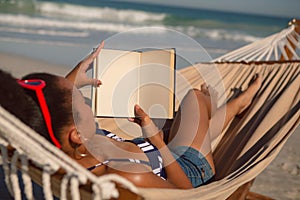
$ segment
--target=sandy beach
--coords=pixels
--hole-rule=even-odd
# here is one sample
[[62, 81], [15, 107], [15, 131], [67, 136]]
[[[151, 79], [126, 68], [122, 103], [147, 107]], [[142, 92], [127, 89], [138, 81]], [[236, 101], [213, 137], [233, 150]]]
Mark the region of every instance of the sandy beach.
[[[277, 157], [256, 179], [253, 186], [252, 185], [251, 191], [268, 196], [275, 199], [286, 200], [300, 200], [300, 189], [299, 185], [300, 175], [300, 146], [298, 143], [300, 140], [300, 128], [298, 127], [294, 134], [290, 137], [280, 153]], [[24, 75], [31, 72], [48, 72], [63, 76], [70, 70], [70, 66], [65, 67], [25, 57], [2, 52], [0, 52], [0, 68], [11, 73], [11, 74], [17, 78], [19, 78]]]
[[24, 56], [15, 55], [8, 53], [4, 52], [0, 52], [0, 69], [4, 70], [12, 74], [15, 78], [20, 78], [25, 75], [32, 72], [47, 72], [63, 76], [67, 74], [67, 73], [70, 69], [70, 67], [62, 66], [55, 64], [54, 64], [39, 60], [35, 60]]

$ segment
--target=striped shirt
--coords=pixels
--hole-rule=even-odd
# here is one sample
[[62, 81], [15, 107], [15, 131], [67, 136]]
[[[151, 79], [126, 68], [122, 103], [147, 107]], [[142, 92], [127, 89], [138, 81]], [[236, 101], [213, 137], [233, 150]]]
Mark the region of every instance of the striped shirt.
[[163, 167], [163, 160], [159, 151], [156, 147], [142, 138], [136, 138], [132, 140], [126, 140], [117, 136], [114, 134], [106, 130], [101, 129], [97, 129], [96, 133], [102, 135], [104, 135], [117, 141], [124, 142], [130, 142], [136, 145], [144, 152], [147, 157], [149, 161], [145, 161], [137, 159], [123, 158], [119, 158], [109, 159], [103, 162], [99, 163], [87, 169], [90, 170], [90, 171], [100, 166], [108, 164], [110, 162], [126, 162], [144, 164], [150, 166], [152, 170], [152, 172], [163, 179], [166, 179], [166, 175], [165, 171]]

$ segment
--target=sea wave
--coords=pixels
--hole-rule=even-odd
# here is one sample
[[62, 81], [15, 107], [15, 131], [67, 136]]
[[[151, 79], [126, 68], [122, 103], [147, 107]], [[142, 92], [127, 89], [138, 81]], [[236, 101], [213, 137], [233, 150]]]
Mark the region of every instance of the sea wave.
[[134, 25], [119, 24], [102, 22], [103, 23], [93, 22], [83, 22], [77, 21], [75, 24], [74, 21], [64, 21], [57, 19], [49, 19], [33, 17], [25, 15], [20, 15], [0, 14], [0, 23], [6, 24], [10, 26], [21, 26], [25, 28], [31, 27], [31, 28], [35, 27], [36, 28], [58, 28], [66, 30], [68, 29], [77, 30], [94, 30], [98, 31], [119, 32], [125, 31], [139, 27]]
[[24, 13], [31, 14], [35, 12], [36, 5], [36, 1], [34, 0], [0, 0], [0, 13], [6, 13], [10, 12], [15, 13]]
[[196, 29], [216, 29], [217, 26], [219, 29], [236, 30], [241, 30], [245, 32], [250, 31], [255, 31], [257, 34], [259, 31], [274, 30], [278, 30], [278, 27], [253, 24], [246, 24], [243, 22], [237, 22], [233, 23], [230, 21], [225, 21], [213, 19], [183, 17], [177, 13], [159, 12], [154, 12], [132, 9], [106, 7], [106, 6], [102, 7], [72, 4], [68, 3], [50, 2], [41, 2], [37, 1], [36, 6], [36, 11], [43, 16], [45, 16], [56, 19], [60, 19], [78, 21], [83, 21], [87, 23], [92, 22], [105, 22], [137, 26], [157, 26], [161, 25], [169, 27], [183, 27], [188, 30], [192, 27]]
[[43, 45], [62, 46], [67, 46], [78, 47], [83, 46], [75, 43], [66, 42], [62, 41], [58, 41], [40, 40], [35, 40], [24, 38], [6, 37], [4, 37], [0, 36], [0, 42], [12, 42], [23, 43], [27, 44], [31, 43]]
[[[1, 6], [0, 11], [9, 11], [7, 12], [0, 12], [0, 21], [1, 31], [8, 32], [43, 35], [69, 37], [89, 37], [93, 31], [100, 31], [110, 33], [117, 33], [143, 27], [160, 27], [162, 29], [150, 29], [153, 30], [157, 30], [158, 35], [164, 29], [172, 29], [188, 35], [193, 38], [206, 38], [217, 41], [220, 40], [226, 40], [248, 42], [252, 42], [261, 38], [256, 30], [262, 31], [271, 29], [273, 27], [262, 27], [256, 24], [252, 25], [240, 23], [234, 23], [211, 19], [181, 17], [175, 13], [161, 12], [150, 12], [145, 10], [118, 8], [74, 4], [68, 3], [27, 0], [7, 0], [5, 6]], [[9, 8], [13, 8], [18, 9], [26, 7], [31, 8], [34, 4], [34, 9], [33, 13], [10, 12]]]
[[[70, 37], [89, 37], [89, 31], [99, 31], [115, 33], [122, 32], [147, 26], [136, 24], [127, 24], [118, 22], [106, 22], [84, 21], [65, 20], [50, 18], [39, 17], [24, 15], [0, 14], [0, 23], [7, 25], [2, 27], [1, 26], [1, 31], [12, 32], [27, 33], [43, 35], [61, 36]], [[160, 27], [162, 29], [151, 29], [151, 34], [156, 33], [160, 34], [163, 29], [170, 29], [178, 31], [188, 35], [189, 36], [195, 38], [208, 38], [214, 40], [228, 40], [252, 42], [260, 38], [251, 35], [224, 29], [212, 29], [200, 28], [193, 26], [184, 26], [156, 25], [154, 24], [150, 26]], [[149, 29], [145, 29], [145, 34]]]
[[261, 39], [261, 37], [259, 37], [240, 32], [226, 29], [216, 29], [198, 28], [194, 26], [176, 26], [175, 29], [188, 35], [191, 37], [196, 38], [208, 38], [214, 40], [229, 40], [236, 41], [253, 42], [257, 40]]
[[60, 15], [66, 17], [66, 16], [79, 18], [83, 20], [86, 19], [98, 20], [114, 22], [138, 23], [153, 22], [159, 22], [164, 20], [166, 14], [162, 14], [133, 10], [128, 9], [124, 10], [117, 9], [106, 7], [103, 8], [99, 7], [93, 7], [78, 5], [63, 3], [41, 2], [37, 2], [37, 10], [42, 14], [54, 16]]
[[82, 37], [88, 37], [90, 33], [81, 31], [77, 32], [71, 31], [73, 32], [67, 31], [52, 30], [44, 29], [38, 29], [26, 28], [8, 27], [0, 27], [0, 31], [3, 32], [17, 33], [26, 34], [47, 35], [45, 36], [58, 36], [73, 37], [77, 37], [75, 38]]

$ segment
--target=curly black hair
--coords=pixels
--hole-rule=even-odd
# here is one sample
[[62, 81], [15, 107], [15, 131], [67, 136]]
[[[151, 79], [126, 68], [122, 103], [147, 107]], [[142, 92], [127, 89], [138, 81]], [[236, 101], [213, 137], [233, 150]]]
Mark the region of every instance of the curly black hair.
[[47, 133], [46, 127], [43, 123], [43, 118], [40, 111], [38, 106], [34, 100], [29, 96], [25, 92], [23, 88], [19, 85], [14, 77], [10, 74], [0, 69], [0, 105], [9, 112], [14, 115], [27, 125], [37, 132], [43, 134]]
[[[46, 86], [43, 89], [43, 93], [45, 97], [51, 117], [52, 122], [52, 126], [55, 137], [61, 142], [61, 136], [64, 130], [64, 128], [72, 123], [74, 123], [72, 111], [72, 91], [64, 88], [59, 84], [59, 80], [57, 76], [51, 74], [45, 73], [32, 73], [22, 77], [23, 80], [36, 79], [40, 79], [46, 82]], [[38, 100], [34, 91], [30, 90], [26, 90], [26, 93], [31, 96], [34, 101], [38, 104]], [[53, 143], [49, 136], [48, 132], [46, 135], [43, 135], [47, 140]]]

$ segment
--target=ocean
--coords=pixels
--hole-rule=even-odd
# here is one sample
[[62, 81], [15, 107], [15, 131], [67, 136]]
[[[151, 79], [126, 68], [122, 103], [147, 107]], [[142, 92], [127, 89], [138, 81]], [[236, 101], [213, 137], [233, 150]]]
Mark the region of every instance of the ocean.
[[125, 2], [114, 1], [72, 0], [0, 0], [0, 51], [18, 54], [71, 67], [92, 50], [100, 41], [105, 40], [107, 48], [116, 48], [130, 50], [142, 48], [175, 48], [183, 61], [179, 61], [179, 68], [183, 67], [189, 63], [208, 61], [235, 49], [277, 32], [286, 27], [291, 19], [276, 17], [198, 9]]

